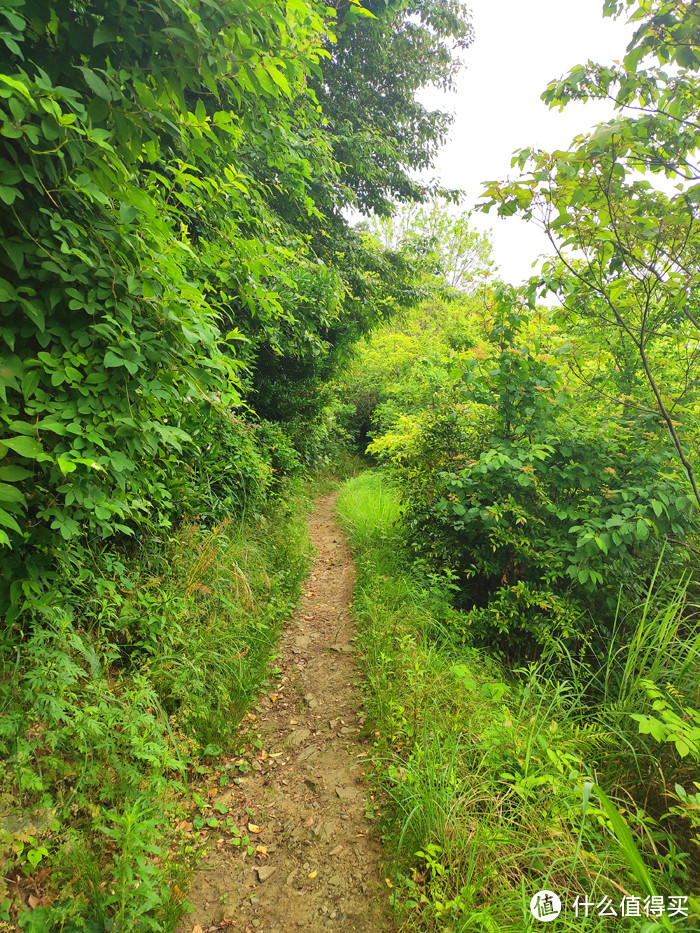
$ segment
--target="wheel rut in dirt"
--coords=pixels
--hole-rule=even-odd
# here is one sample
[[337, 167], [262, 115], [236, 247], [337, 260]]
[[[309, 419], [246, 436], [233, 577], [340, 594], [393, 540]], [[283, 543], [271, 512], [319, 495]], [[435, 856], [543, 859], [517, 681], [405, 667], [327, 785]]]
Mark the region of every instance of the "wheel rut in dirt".
[[285, 933], [289, 930], [388, 933], [392, 928], [386, 912], [386, 888], [379, 876], [380, 844], [367, 817], [368, 792], [363, 783], [363, 762], [368, 750], [358, 737], [363, 724], [352, 640], [353, 630], [350, 606], [355, 573], [350, 551], [332, 513], [337, 493], [318, 498], [308, 526], [318, 554], [295, 615], [281, 638], [277, 667], [282, 671], [275, 692], [262, 696], [249, 721], [263, 745], [251, 763], [253, 769], [209, 801], [212, 805], [223, 804], [257, 851], [251, 856], [221, 837], [210, 850], [194, 875], [188, 897], [195, 909], [180, 924], [181, 933], [224, 929], [246, 933]]

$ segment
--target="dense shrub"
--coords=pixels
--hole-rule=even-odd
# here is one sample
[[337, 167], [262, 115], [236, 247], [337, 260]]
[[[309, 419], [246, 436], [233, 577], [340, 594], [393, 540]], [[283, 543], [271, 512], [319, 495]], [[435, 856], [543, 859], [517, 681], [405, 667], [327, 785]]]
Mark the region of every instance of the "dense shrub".
[[417, 553], [457, 582], [460, 606], [469, 608], [469, 636], [515, 655], [527, 653], [555, 636], [572, 647], [588, 642], [593, 627], [603, 641], [614, 617], [619, 583], [648, 579], [665, 541], [682, 539], [697, 528], [692, 492], [663, 432], [653, 420], [579, 405], [554, 357], [538, 352], [528, 330], [528, 315], [512, 305], [509, 295], [501, 296], [488, 342], [455, 364], [445, 387], [423, 412], [399, 418], [393, 429], [378, 437], [369, 449], [390, 462], [404, 505], [404, 519]]

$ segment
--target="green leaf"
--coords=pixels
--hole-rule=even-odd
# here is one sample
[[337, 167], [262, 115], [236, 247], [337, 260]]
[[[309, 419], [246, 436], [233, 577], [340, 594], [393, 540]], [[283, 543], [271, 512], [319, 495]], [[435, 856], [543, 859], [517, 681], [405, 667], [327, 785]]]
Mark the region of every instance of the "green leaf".
[[117, 37], [117, 32], [113, 27], [105, 23], [101, 23], [97, 28], [93, 36], [93, 47], [96, 47], [102, 44], [114, 41]]
[[98, 97], [111, 102], [112, 95], [110, 90], [103, 80], [97, 74], [86, 67], [82, 66], [75, 66], [81, 71], [88, 86]]
[[33, 99], [30, 91], [23, 82], [4, 74], [0, 74], [0, 82], [10, 87], [20, 93], [30, 101]]
[[21, 491], [16, 486], [0, 482], [0, 501], [14, 503], [24, 502], [25, 498]]
[[56, 461], [57, 464], [63, 475], [66, 475], [75, 471], [77, 467], [73, 461], [66, 457], [59, 456]]
[[9, 513], [2, 509], [0, 509], [0, 525], [10, 529], [19, 533], [21, 533], [22, 530], [14, 517]]
[[[650, 874], [636, 845], [626, 822], [604, 792], [598, 785], [594, 785], [593, 790], [600, 799], [603, 809], [611, 824], [614, 832], [618, 839], [625, 861], [637, 880], [644, 894], [653, 896], [657, 893]], [[666, 917], [662, 915], [661, 922], [665, 929], [672, 930], [672, 926]]]
[[6, 205], [12, 205], [20, 193], [16, 188], [0, 185], [0, 198]]
[[0, 480], [8, 482], [17, 482], [34, 475], [32, 471], [16, 465], [10, 465], [6, 466], [0, 466]]
[[681, 67], [692, 69], [697, 68], [697, 60], [693, 50], [689, 45], [679, 45], [675, 51], [675, 56], [676, 60]]
[[274, 81], [288, 97], [291, 95], [291, 89], [285, 75], [280, 72], [274, 65], [269, 65], [267, 71]]
[[12, 52], [20, 58], [24, 60], [24, 56], [19, 45], [10, 36], [5, 33], [0, 33], [0, 38], [10, 50]]
[[129, 224], [133, 222], [138, 216], [138, 208], [130, 204], [122, 203], [120, 206], [119, 213], [122, 223]]
[[656, 499], [652, 499], [650, 504], [657, 517], [660, 517], [663, 513], [664, 509], [662, 504]]
[[3, 438], [0, 442], [21, 456], [29, 458], [34, 458], [43, 453], [43, 450], [39, 442], [33, 438], [25, 436], [18, 436], [9, 439]]
[[23, 246], [17, 243], [5, 242], [4, 248], [16, 272], [20, 272], [24, 265], [24, 258], [25, 252]]
[[188, 342], [193, 345], [198, 344], [202, 342], [200, 336], [196, 333], [189, 329], [183, 325], [182, 330], [183, 335]]
[[36, 431], [36, 425], [29, 422], [19, 421], [11, 421], [8, 426], [8, 430], [31, 437], [35, 435]]
[[619, 127], [612, 125], [603, 125], [594, 132], [591, 137], [591, 142], [604, 146], [617, 131], [619, 131]]

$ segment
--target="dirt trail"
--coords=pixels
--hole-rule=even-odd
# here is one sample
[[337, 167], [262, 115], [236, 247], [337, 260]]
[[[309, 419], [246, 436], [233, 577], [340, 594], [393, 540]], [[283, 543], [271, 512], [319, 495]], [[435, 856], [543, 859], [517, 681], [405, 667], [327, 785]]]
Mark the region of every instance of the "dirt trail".
[[360, 694], [352, 682], [357, 679], [352, 642], [353, 630], [349, 606], [355, 577], [351, 555], [332, 513], [336, 494], [320, 497], [308, 525], [318, 556], [296, 613], [281, 640], [278, 666], [282, 671], [276, 692], [262, 697], [256, 709], [258, 717], [251, 724], [263, 742], [251, 770], [210, 802], [225, 804], [241, 831], [250, 823], [260, 832], [249, 831], [251, 845], [262, 848], [251, 858], [222, 838], [201, 863], [187, 896], [196, 909], [181, 922], [180, 931], [225, 929], [239, 933], [286, 933], [293, 930], [386, 933], [392, 928], [386, 913], [386, 888], [379, 876], [380, 845], [365, 814], [369, 799], [363, 783], [363, 759], [368, 752], [357, 736], [364, 718], [359, 714]]

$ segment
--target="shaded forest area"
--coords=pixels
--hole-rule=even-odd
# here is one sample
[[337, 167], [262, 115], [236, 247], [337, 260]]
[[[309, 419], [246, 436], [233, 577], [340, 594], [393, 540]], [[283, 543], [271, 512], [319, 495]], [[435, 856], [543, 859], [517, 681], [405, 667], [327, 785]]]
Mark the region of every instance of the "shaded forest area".
[[[522, 288], [495, 281], [488, 239], [473, 232], [455, 193], [417, 182], [449, 133], [449, 115], [422, 107], [415, 93], [427, 84], [451, 88], [473, 36], [467, 10], [454, 0], [325, 4], [234, 0], [2, 0], [0, 99], [0, 385], [2, 392], [0, 455], [0, 752], [7, 764], [0, 778], [0, 930], [76, 931], [173, 930], [186, 909], [187, 878], [203, 847], [229, 819], [208, 803], [208, 785], [229, 781], [222, 754], [244, 771], [256, 737], [240, 724], [269, 674], [278, 632], [296, 602], [309, 562], [303, 483], [327, 466], [361, 462], [364, 472], [345, 484], [338, 507], [359, 563], [355, 604], [378, 792], [387, 799], [383, 820], [391, 896], [404, 929], [460, 933], [538, 928], [528, 906], [535, 890], [552, 888], [566, 900], [565, 929], [686, 930], [697, 920], [700, 813], [700, 630], [698, 626], [698, 267], [700, 6], [660, 0], [605, 1], [605, 15], [630, 14], [638, 29], [620, 63], [579, 65], [543, 93], [551, 107], [591, 97], [612, 100], [617, 116], [557, 153], [523, 149], [514, 157], [515, 181], [488, 183], [480, 207], [540, 224], [550, 238], [554, 257]], [[252, 857], [255, 848], [231, 828], [230, 842]], [[637, 897], [641, 913], [622, 913], [621, 900]], [[571, 905], [583, 896], [595, 902], [584, 916]], [[617, 912], [595, 913], [606, 898]]]

